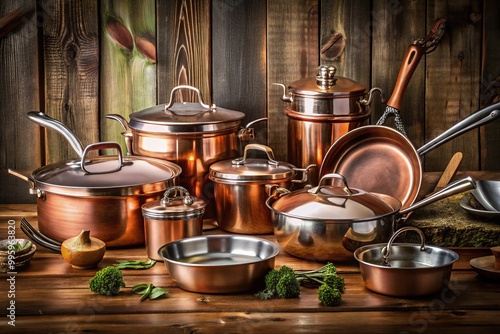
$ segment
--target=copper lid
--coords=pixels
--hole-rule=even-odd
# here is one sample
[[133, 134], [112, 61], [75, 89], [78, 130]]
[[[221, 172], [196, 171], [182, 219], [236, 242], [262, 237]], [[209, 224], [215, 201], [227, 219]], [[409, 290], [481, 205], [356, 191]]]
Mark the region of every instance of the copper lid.
[[299, 96], [326, 98], [337, 98], [341, 97], [362, 96], [366, 93], [367, 89], [366, 87], [350, 79], [339, 76], [335, 76], [336, 68], [332, 66], [319, 66], [317, 75], [314, 77], [304, 78], [294, 82], [289, 85], [289, 89], [292, 95]]
[[397, 199], [386, 196], [381, 196], [358, 189], [350, 188], [345, 184], [342, 186], [325, 185], [325, 180], [339, 176], [344, 182], [345, 180], [341, 174], [327, 174], [321, 178], [318, 186], [311, 189], [304, 189], [288, 193], [280, 196], [272, 205], [272, 209], [286, 216], [303, 219], [309, 219], [335, 221], [361, 221], [372, 220], [389, 215], [394, 214], [399, 211], [401, 204]]

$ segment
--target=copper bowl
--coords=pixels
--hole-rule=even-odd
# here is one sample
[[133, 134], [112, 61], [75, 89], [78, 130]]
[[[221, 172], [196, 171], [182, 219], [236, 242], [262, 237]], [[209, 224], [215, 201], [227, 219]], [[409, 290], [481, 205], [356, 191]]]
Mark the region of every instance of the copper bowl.
[[166, 268], [174, 282], [182, 289], [200, 293], [231, 293], [263, 288], [264, 283], [264, 277], [274, 267], [275, 259], [279, 252], [279, 247], [275, 243], [259, 238], [248, 236], [224, 235], [209, 235], [187, 238], [169, 243], [159, 249], [158, 254], [163, 258]]

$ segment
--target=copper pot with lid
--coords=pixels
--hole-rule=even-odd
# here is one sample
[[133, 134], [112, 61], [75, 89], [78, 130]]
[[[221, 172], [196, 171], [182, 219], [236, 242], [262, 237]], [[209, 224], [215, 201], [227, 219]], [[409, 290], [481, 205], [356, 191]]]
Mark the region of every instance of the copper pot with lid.
[[[286, 88], [283, 84], [279, 84], [283, 89], [282, 101], [289, 103], [284, 111], [288, 118], [288, 161], [292, 164], [298, 166], [307, 166], [311, 164], [321, 165], [323, 157], [335, 141], [350, 130], [361, 126], [367, 123], [371, 113], [370, 105], [373, 92], [377, 91], [381, 92], [380, 88], [373, 88], [369, 91], [363, 85], [345, 77], [337, 76], [335, 66], [318, 66], [318, 71], [316, 76], [301, 79], [292, 83], [288, 87], [288, 94]], [[310, 174], [311, 184], [317, 184], [317, 171]]]
[[[35, 169], [29, 177], [9, 169], [10, 173], [23, 179], [31, 185], [30, 192], [37, 196], [37, 206], [38, 226], [41, 232], [48, 237], [61, 242], [78, 234], [83, 230], [90, 230], [93, 236], [105, 242], [107, 247], [115, 247], [136, 246], [144, 244], [144, 225], [141, 209], [142, 204], [158, 199], [166, 189], [177, 184], [182, 169], [177, 165], [168, 161], [146, 157], [130, 156], [123, 157], [119, 144], [114, 142], [103, 142], [91, 144], [83, 148], [80, 141], [68, 127], [43, 113], [34, 111], [27, 114], [29, 119], [42, 126], [55, 130], [66, 138], [78, 154], [80, 158], [55, 163]], [[92, 154], [104, 149], [116, 150], [116, 155], [97, 156], [93, 158]]]
[[[164, 159], [178, 164], [182, 169], [180, 177], [180, 185], [187, 189], [193, 195], [204, 200], [207, 204], [205, 218], [213, 218], [215, 214], [215, 205], [213, 201], [213, 188], [208, 178], [209, 166], [215, 162], [238, 157], [240, 150], [240, 141], [253, 140], [254, 134], [251, 125], [263, 119], [256, 120], [250, 123], [245, 127], [240, 126], [241, 119], [245, 117], [244, 113], [219, 107], [214, 104], [210, 105], [204, 103], [200, 92], [196, 87], [181, 85], [172, 89], [169, 103], [151, 107], [131, 114], [129, 123], [120, 115], [110, 114], [105, 117], [117, 120], [122, 126], [124, 130], [123, 134], [129, 154]], [[175, 96], [180, 90], [189, 90], [195, 92], [198, 98], [198, 102], [174, 102]]]

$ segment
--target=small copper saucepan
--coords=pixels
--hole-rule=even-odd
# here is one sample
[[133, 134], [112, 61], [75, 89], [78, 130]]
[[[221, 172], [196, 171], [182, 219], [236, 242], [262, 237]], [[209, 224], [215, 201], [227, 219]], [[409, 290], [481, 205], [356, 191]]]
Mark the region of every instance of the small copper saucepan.
[[[425, 245], [425, 237], [420, 229], [413, 227], [403, 227], [394, 234], [387, 244], [383, 243], [364, 246], [359, 248], [354, 252], [354, 256], [360, 265], [360, 270], [366, 287], [375, 292], [386, 295], [401, 297], [413, 297], [434, 294], [446, 289], [446, 285], [449, 281], [453, 263], [459, 259], [458, 254], [451, 250], [435, 246]], [[400, 243], [393, 243], [397, 236], [406, 231], [416, 231], [420, 236], [422, 244]]]

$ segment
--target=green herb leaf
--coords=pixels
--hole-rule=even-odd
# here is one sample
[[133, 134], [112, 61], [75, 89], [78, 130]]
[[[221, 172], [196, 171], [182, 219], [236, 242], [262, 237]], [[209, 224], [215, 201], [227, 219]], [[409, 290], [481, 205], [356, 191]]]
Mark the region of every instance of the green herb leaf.
[[143, 294], [145, 292], [149, 285], [145, 283], [141, 284], [139, 284], [132, 287], [132, 292], [138, 294]]
[[113, 264], [119, 269], [147, 269], [153, 266], [156, 262], [156, 260], [151, 259], [147, 261], [135, 260], [117, 260], [118, 264]]
[[149, 299], [153, 300], [159, 298], [159, 297], [168, 293], [168, 290], [166, 290], [162, 288], [158, 287], [154, 287], [150, 294]]
[[152, 285], [154, 284], [149, 284], [148, 288], [146, 290], [140, 299], [141, 302], [149, 297], [150, 293], [154, 286]]

